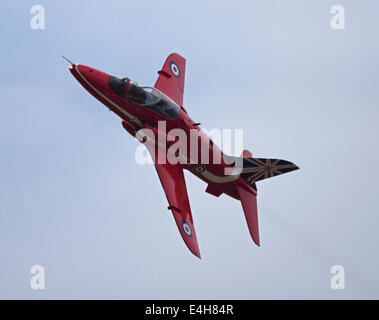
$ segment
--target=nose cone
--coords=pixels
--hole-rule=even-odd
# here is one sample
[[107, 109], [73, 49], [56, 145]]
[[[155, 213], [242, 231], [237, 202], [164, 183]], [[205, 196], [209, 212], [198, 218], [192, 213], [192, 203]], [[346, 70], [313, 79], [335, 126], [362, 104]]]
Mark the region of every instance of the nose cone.
[[70, 70], [73, 75], [81, 82], [83, 82], [88, 85], [96, 89], [97, 90], [102, 91], [107, 90], [108, 87], [109, 75], [101, 71], [91, 67], [83, 65], [77, 65], [73, 66], [70, 66]]

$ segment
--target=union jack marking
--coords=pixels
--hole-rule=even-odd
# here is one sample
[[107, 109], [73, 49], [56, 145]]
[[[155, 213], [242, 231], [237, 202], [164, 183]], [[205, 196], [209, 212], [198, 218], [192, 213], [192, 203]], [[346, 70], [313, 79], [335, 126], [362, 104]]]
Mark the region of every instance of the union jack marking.
[[251, 158], [243, 158], [243, 169], [241, 174], [244, 179], [251, 184], [254, 184], [254, 182], [289, 172], [298, 169], [298, 167], [289, 161], [277, 159]]

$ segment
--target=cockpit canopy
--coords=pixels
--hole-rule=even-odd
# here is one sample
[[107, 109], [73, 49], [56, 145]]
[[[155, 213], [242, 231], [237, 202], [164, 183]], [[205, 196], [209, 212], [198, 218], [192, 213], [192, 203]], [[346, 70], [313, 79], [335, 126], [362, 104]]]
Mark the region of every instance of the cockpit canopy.
[[157, 89], [152, 87], [144, 86], [140, 86], [138, 83], [127, 78], [121, 78], [109, 75], [109, 86], [112, 91], [121, 97], [125, 97], [125, 101], [130, 101], [138, 105], [145, 107], [170, 119], [174, 120], [179, 116], [180, 112], [180, 107], [163, 93]]

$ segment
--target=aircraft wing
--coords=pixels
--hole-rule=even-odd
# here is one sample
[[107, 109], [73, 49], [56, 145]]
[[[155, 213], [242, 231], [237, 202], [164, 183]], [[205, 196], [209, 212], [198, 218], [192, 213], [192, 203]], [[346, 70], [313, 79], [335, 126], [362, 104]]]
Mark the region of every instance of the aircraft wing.
[[190, 207], [183, 169], [180, 163], [174, 165], [169, 163], [166, 157], [166, 163], [162, 164], [158, 163], [158, 148], [154, 143], [150, 143], [148, 139], [144, 144], [154, 160], [155, 167], [164, 190], [169, 204], [169, 208], [172, 212], [179, 231], [185, 243], [190, 251], [196, 256], [201, 259], [200, 253]]
[[172, 53], [174, 54], [169, 55], [164, 64], [162, 70], [158, 71], [159, 76], [155, 84], [155, 88], [161, 91], [165, 94], [180, 106], [183, 106], [183, 97], [184, 89], [185, 71], [186, 61], [184, 57], [176, 53]]
[[155, 164], [156, 169], [165, 193], [169, 204], [169, 208], [172, 212], [180, 233], [185, 243], [190, 251], [199, 258], [201, 258], [196, 235], [191, 212], [185, 181], [183, 170], [180, 164], [173, 165], [169, 163], [164, 164]]

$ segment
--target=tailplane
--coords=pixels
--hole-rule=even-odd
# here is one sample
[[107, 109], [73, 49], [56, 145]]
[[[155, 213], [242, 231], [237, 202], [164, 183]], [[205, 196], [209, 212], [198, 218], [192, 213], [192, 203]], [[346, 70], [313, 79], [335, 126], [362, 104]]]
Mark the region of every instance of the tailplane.
[[237, 185], [237, 187], [241, 202], [250, 234], [254, 242], [258, 246], [260, 246], [259, 232], [258, 223], [258, 212], [256, 194], [252, 193], [253, 192], [248, 191], [242, 187]]

